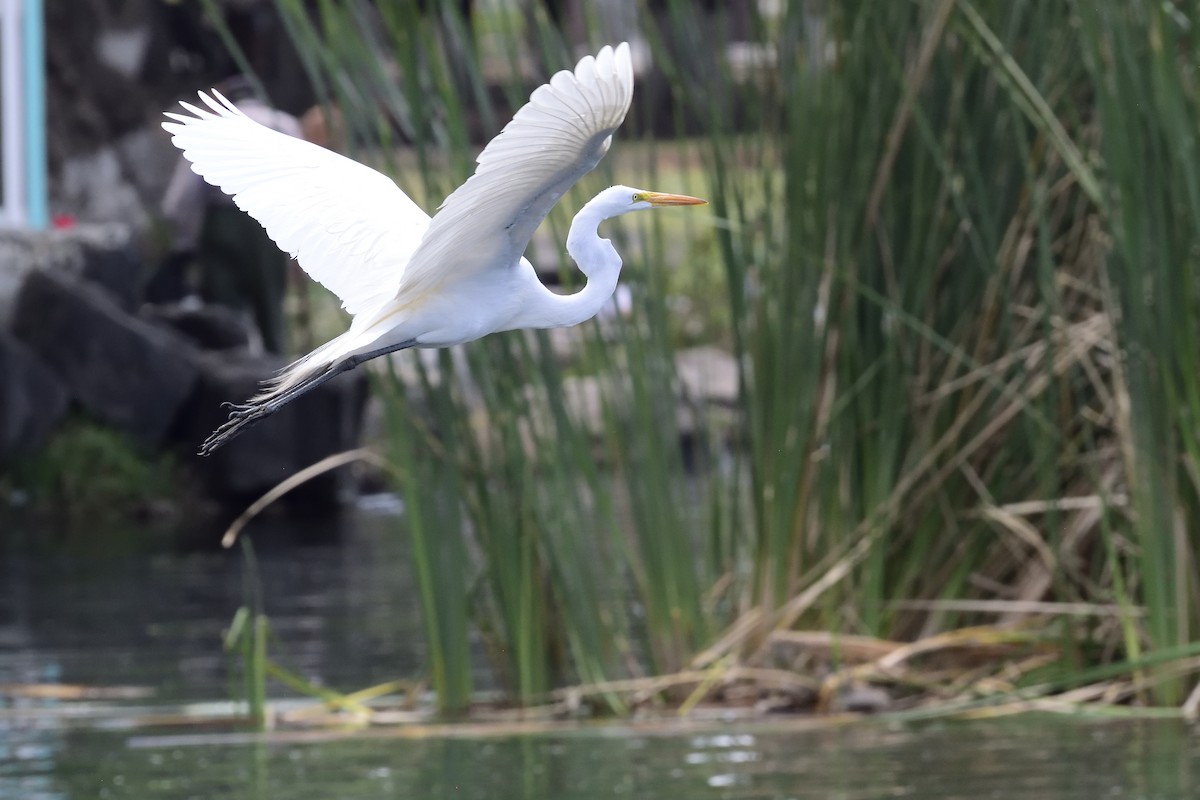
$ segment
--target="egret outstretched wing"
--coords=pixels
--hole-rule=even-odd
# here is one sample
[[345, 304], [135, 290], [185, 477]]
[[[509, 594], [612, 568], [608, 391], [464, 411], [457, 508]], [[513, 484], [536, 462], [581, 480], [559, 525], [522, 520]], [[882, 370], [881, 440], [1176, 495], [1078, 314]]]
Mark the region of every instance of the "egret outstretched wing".
[[612, 135], [624, 119], [632, 99], [634, 77], [628, 43], [614, 49], [607, 46], [580, 61], [573, 73], [565, 70], [554, 75], [549, 83], [538, 88], [505, 128], [481, 151], [475, 173], [446, 199], [433, 218], [423, 240], [404, 273], [398, 299], [414, 298], [493, 267], [506, 268], [518, 262], [533, 233], [555, 203], [578, 179], [595, 167], [608, 149]]
[[406, 266], [431, 220], [387, 175], [314, 144], [277, 132], [252, 120], [214, 90], [214, 98], [202, 92], [199, 96], [207, 110], [185, 103], [181, 104], [192, 115], [167, 114], [174, 121], [162, 123], [197, 173], [232, 196], [236, 205], [256, 219], [280, 248], [294, 256], [309, 275], [336, 294], [352, 315], [377, 306], [395, 296]]
[[280, 246], [297, 257], [311, 276], [337, 293], [355, 317], [347, 331], [292, 363], [245, 404], [234, 407], [229, 420], [200, 445], [204, 455], [309, 391], [364, 362], [409, 347], [443, 347], [506, 330], [571, 326], [591, 318], [608, 302], [619, 281], [621, 256], [597, 231], [602, 222], [625, 214], [664, 206], [703, 205], [703, 199], [615, 185], [600, 192], [573, 217], [566, 248], [588, 279], [582, 290], [564, 297], [539, 283], [522, 256], [535, 229], [563, 194], [602, 159], [631, 104], [634, 78], [629, 47], [623, 44], [583, 58], [572, 72], [559, 72], [537, 90], [478, 158], [475, 173], [445, 201], [432, 220], [386, 177], [367, 167], [255, 123], [218, 94], [199, 96], [207, 109], [182, 104], [192, 116], [173, 114], [165, 127], [201, 176], [233, 196], [237, 205], [257, 219]]

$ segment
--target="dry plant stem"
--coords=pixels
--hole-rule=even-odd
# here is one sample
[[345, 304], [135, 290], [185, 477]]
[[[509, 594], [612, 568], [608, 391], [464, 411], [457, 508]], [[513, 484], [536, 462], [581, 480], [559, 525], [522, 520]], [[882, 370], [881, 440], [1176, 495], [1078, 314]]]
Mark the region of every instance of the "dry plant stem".
[[[1104, 506], [1095, 506], [1082, 509], [1068, 518], [1060, 543], [1060, 557], [1070, 557], [1081, 549], [1089, 535], [1096, 532]], [[1053, 571], [1038, 562], [1024, 565], [1021, 575], [1013, 582], [1019, 597], [1028, 600], [1035, 600], [1044, 596], [1051, 586], [1054, 579]], [[1102, 488], [1109, 489], [1114, 487], [1119, 479], [1120, 471], [1118, 465], [1110, 464], [1105, 467], [1100, 479]], [[1001, 621], [1012, 621], [1012, 615], [1006, 617]]]
[[1033, 500], [1006, 504], [999, 507], [1004, 513], [1020, 516], [1027, 516], [1064, 511], [1097, 511], [1115, 507], [1128, 507], [1128, 497], [1121, 493], [1115, 493], [1111, 496], [1093, 495], [1066, 497], [1050, 500]]
[[[915, 468], [900, 479], [887, 501], [874, 517], [864, 520], [856, 529], [852, 538], [859, 539], [853, 549], [803, 592], [776, 612], [771, 624], [777, 628], [790, 627], [826, 590], [839, 582], [868, 555], [875, 540], [895, 516], [902, 502], [918, 502], [939, 486], [948, 474], [956, 469], [1026, 407], [1027, 401], [1047, 388], [1050, 380], [1038, 371], [1025, 392], [1013, 391], [1014, 400], [997, 414], [974, 438], [960, 448], [913, 497], [905, 497], [908, 490], [934, 466], [936, 458], [958, 440], [958, 434], [976, 414], [986, 398], [984, 393], [977, 394], [959, 414], [951, 427], [925, 455]], [[755, 624], [745, 615], [715, 645], [693, 659], [693, 666], [702, 667], [712, 663], [731, 649], [739, 646], [758, 629]], [[1071, 347], [1053, 363], [1058, 375], [1109, 331], [1106, 318], [1097, 323], [1094, 317], [1083, 330], [1084, 335], [1070, 338]]]
[[916, 62], [912, 65], [904, 83], [905, 91], [891, 128], [888, 133], [884, 153], [873, 184], [865, 216], [865, 229], [870, 230], [876, 227], [879, 207], [888, 185], [899, 147], [910, 120], [914, 101], [924, 83], [948, 20], [955, 4], [955, 0], [941, 0], [927, 26]]
[[793, 645], [807, 652], [815, 652], [827, 657], [836, 656], [840, 659], [853, 662], [870, 661], [880, 658], [897, 649], [905, 646], [905, 643], [878, 639], [872, 637], [834, 633], [823, 631], [778, 630], [771, 633], [768, 638], [768, 644], [773, 645], [784, 644]]
[[[806, 672], [833, 663], [875, 667], [861, 674], [927, 700], [930, 715], [997, 702], [1010, 708], [1108, 702], [1173, 672], [1151, 656], [1195, 628], [1194, 508], [1200, 479], [1195, 370], [1191, 306], [1195, 306], [1193, 226], [1169, 222], [1197, 218], [1190, 37], [1166, 25], [1158, 5], [1107, 0], [1063, 5], [937, 0], [931, 3], [827, 3], [829, 63], [799, 63], [762, 82], [688, 82], [687, 57], [715, 44], [686, 31], [648, 40], [684, 112], [707, 126], [695, 145], [711, 157], [682, 176], [707, 182], [719, 224], [702, 230], [624, 229], [640, 304], [626, 325], [588, 328], [566, 371], [606, 386], [625, 376], [634, 392], [605, 392], [600, 422], [589, 427], [566, 401], [564, 367], [537, 338], [496, 337], [465, 352], [476, 400], [454, 379], [428, 381], [411, 404], [406, 383], [387, 452], [404, 470], [408, 529], [429, 557], [412, 561], [423, 583], [433, 667], [462, 671], [469, 628], [484, 629], [510, 698], [554, 701], [536, 713], [564, 714], [580, 696], [601, 706], [614, 696], [666, 708], [692, 695], [689, 708], [730, 688], [787, 692], [745, 672], [794, 647]], [[398, 175], [435, 204], [471, 164], [470, 108], [457, 95], [434, 29], [379, 3], [403, 82], [344, 54], [362, 52], [351, 13], [358, 0], [295, 15], [322, 79], [363, 141], [401, 119], [413, 148]], [[736, 362], [744, 417], [731, 437], [736, 475], [678, 471], [674, 404], [643, 414], [657, 396], [671, 396], [679, 322], [667, 299], [683, 295], [697, 308]], [[1069, 677], [1084, 665], [1135, 666], [1100, 690], [1053, 696], [1064, 684], [1013, 690], [1055, 654], [966, 645], [923, 651], [892, 642], [993, 618], [1001, 631], [1010, 623], [1043, 624], [1049, 640], [1072, 622], [1093, 639], [1055, 666]], [[794, 5], [761, 33], [782, 57], [806, 52], [802, 16]], [[694, 293], [655, 266], [693, 239], [702, 243], [683, 255], [711, 273]], [[712, 520], [678, 514], [677, 479], [712, 500]], [[553, 675], [573, 672], [586, 687], [551, 696]], [[873, 633], [878, 639], [791, 631], [796, 625]], [[607, 182], [618, 184], [628, 141], [616, 142]], [[1200, 711], [1200, 695], [1182, 683], [1170, 701]], [[623, 166], [645, 179], [663, 161], [649, 156]], [[652, 156], [679, 150], [662, 140], [637, 145]], [[726, 100], [736, 97], [746, 127], [733, 127]], [[470, 699], [470, 677], [441, 683]], [[344, 32], [327, 53], [319, 48], [325, 30]], [[478, 64], [503, 67], [507, 60], [480, 51]], [[615, 680], [659, 670], [662, 679]]]
[[953, 679], [980, 688], [983, 680], [992, 681], [992, 668], [979, 668], [974, 672], [981, 678], [972, 678], [970, 673], [955, 669], [944, 675], [933, 673], [922, 675], [916, 671], [903, 668], [906, 663], [918, 657], [952, 650], [976, 658], [984, 657], [993, 662], [997, 662], [1020, 648], [1034, 647], [1048, 651], [1038, 654], [1035, 658], [1057, 658], [1056, 651], [1043, 645], [1028, 632], [1000, 629], [993, 627], [977, 627], [957, 630], [935, 635], [910, 644], [898, 647], [874, 661], [844, 668], [829, 675], [822, 683], [819, 694], [818, 709], [829, 709], [840, 688], [851, 683], [879, 681], [915, 686], [927, 692], [948, 686]]
[[1191, 692], [1181, 708], [1181, 712], [1184, 718], [1190, 722], [1194, 722], [1200, 719], [1200, 683], [1198, 683]]
[[357, 461], [367, 461], [384, 470], [390, 469], [388, 463], [372, 450], [365, 447], [331, 455], [285, 479], [252, 504], [227, 528], [221, 540], [222, 547], [228, 548], [232, 546], [243, 528], [256, 516], [287, 493], [308, 481], [324, 473]]
[[1061, 615], [1107, 617], [1119, 617], [1129, 614], [1141, 617], [1146, 611], [1142, 608], [1129, 609], [1113, 604], [1106, 604], [1013, 600], [912, 600], [908, 601], [893, 601], [892, 607], [907, 610], [954, 611], [1008, 615]]

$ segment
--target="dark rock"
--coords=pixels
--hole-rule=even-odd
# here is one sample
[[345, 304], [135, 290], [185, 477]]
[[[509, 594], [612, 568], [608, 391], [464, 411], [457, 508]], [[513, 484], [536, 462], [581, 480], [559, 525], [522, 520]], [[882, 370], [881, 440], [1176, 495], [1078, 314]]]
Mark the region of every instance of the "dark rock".
[[142, 278], [142, 265], [134, 246], [129, 228], [123, 225], [109, 225], [81, 225], [69, 229], [40, 231], [17, 229], [0, 229], [0, 330], [10, 328], [16, 299], [27, 277], [34, 271], [48, 271], [85, 280], [103, 288], [117, 305], [130, 312], [138, 303]]
[[830, 709], [835, 712], [843, 712], [869, 714], [882, 713], [891, 709], [894, 702], [889, 692], [878, 686], [856, 682], [843, 686], [831, 700]]
[[198, 374], [192, 359], [188, 357], [189, 345], [167, 330], [158, 328], [125, 314], [106, 293], [96, 287], [49, 272], [36, 270], [28, 275], [16, 302], [12, 332], [61, 377], [75, 400], [99, 420], [130, 434], [137, 441], [152, 448], [163, 441], [182, 403], [190, 395]]
[[80, 260], [77, 268], [79, 277], [107, 291], [111, 298], [125, 311], [133, 312], [141, 302], [141, 287], [144, 277], [144, 267], [131, 241], [126, 236], [124, 241], [98, 241], [86, 238], [79, 238]]
[[732, 407], [738, 407], [740, 394], [738, 364], [733, 356], [717, 348], [711, 347], [696, 347], [678, 351], [675, 356], [676, 369], [685, 398], [692, 401]]
[[204, 351], [220, 351], [238, 349], [247, 349], [253, 352], [262, 352], [261, 337], [255, 327], [242, 315], [228, 307], [213, 305], [164, 304], [144, 306], [140, 313], [141, 318], [155, 324], [165, 325], [183, 336]]
[[31, 455], [40, 449], [66, 414], [69, 403], [67, 390], [51, 370], [42, 364], [21, 344], [0, 332], [0, 464], [9, 463], [15, 457]]
[[721, 458], [727, 453], [728, 442], [737, 430], [740, 392], [738, 364], [732, 355], [713, 347], [697, 347], [678, 351], [675, 355], [675, 366], [679, 390], [677, 418], [685, 464], [689, 470], [697, 469], [708, 459], [714, 457]]
[[[222, 24], [212, 25], [205, 3], [152, 0], [71, 0], [45, 3], [47, 134], [50, 187], [55, 209], [88, 220], [122, 220], [140, 228], [149, 222], [179, 154], [160, 127], [161, 113], [182, 99], [195, 99], [196, 88], [208, 88], [242, 69], [230, 53], [240, 51], [266, 86], [267, 94], [289, 112], [302, 113], [314, 100], [311, 83], [286, 33], [285, 23], [272, 0], [219, 0]], [[235, 38], [236, 49], [223, 39], [227, 32]]]
[[[65, 157], [54, 170], [50, 185], [50, 193], [57, 211], [91, 223], [123, 223], [141, 232], [150, 229], [158, 213], [158, 202], [165, 192], [167, 180], [181, 156], [161, 129], [155, 116], [147, 109], [147, 120], [143, 128], [115, 139], [105, 138], [88, 150]], [[154, 110], [159, 111], [175, 103], [168, 100]]]
[[[208, 457], [195, 456], [189, 463], [203, 478], [212, 496], [238, 503], [258, 497], [284, 480], [330, 455], [357, 447], [367, 391], [366, 374], [357, 370], [321, 385], [243, 432]], [[200, 378], [196, 392], [180, 416], [175, 435], [182, 447], [194, 453], [202, 441], [228, 418], [227, 402], [242, 402], [257, 392], [260, 382], [273, 376], [287, 361], [274, 356], [257, 356], [237, 351], [222, 353], [200, 353], [196, 357]], [[295, 490], [287, 499], [324, 507], [336, 506], [348, 474], [344, 469], [316, 477]]]

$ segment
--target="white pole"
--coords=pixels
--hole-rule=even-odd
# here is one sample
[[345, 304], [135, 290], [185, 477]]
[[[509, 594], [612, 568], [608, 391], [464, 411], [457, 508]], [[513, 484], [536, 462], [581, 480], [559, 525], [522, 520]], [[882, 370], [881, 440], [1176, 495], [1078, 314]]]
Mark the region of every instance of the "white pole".
[[20, 0], [0, 0], [0, 135], [2, 142], [0, 157], [3, 179], [0, 189], [0, 223], [16, 226], [25, 224], [24, 145], [23, 83], [21, 71], [22, 62]]

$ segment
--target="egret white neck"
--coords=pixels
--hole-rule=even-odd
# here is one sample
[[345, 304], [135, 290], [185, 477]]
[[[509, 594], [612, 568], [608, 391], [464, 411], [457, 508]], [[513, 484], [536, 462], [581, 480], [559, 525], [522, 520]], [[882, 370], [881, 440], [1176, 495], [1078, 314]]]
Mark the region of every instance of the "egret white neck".
[[609, 300], [615, 291], [622, 266], [622, 260], [610, 241], [599, 236], [598, 227], [601, 222], [617, 214], [597, 197], [581, 209], [575, 216], [567, 237], [567, 252], [587, 277], [586, 285], [578, 292], [568, 295], [556, 294], [542, 287], [535, 295], [522, 317], [513, 327], [549, 328], [572, 326], [593, 318]]

